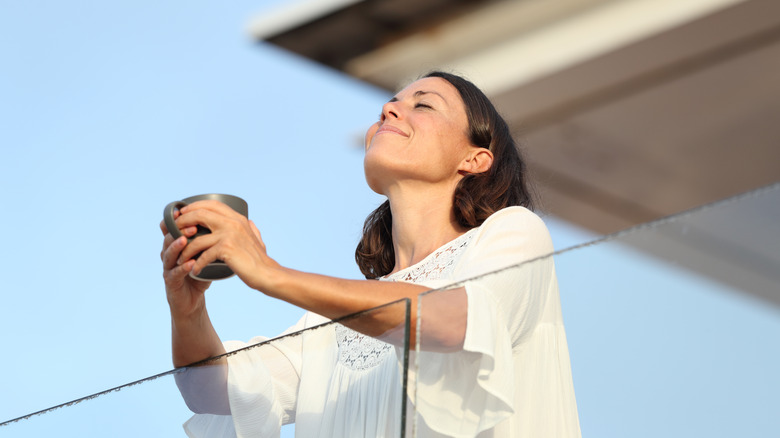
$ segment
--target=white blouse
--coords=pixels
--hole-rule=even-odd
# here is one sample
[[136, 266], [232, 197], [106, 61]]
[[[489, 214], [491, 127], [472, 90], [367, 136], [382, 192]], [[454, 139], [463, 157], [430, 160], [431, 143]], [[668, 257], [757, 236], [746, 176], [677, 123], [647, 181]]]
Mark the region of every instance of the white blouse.
[[[184, 426], [189, 437], [279, 437], [281, 425], [294, 422], [296, 437], [401, 437], [402, 400], [407, 397], [406, 437], [580, 437], [580, 431], [562, 315], [549, 233], [540, 218], [523, 207], [510, 207], [493, 214], [482, 225], [449, 242], [417, 264], [381, 280], [412, 282], [436, 289], [456, 283], [464, 288], [467, 301], [466, 333], [462, 350], [451, 352], [422, 351], [410, 359], [407, 395], [402, 392], [401, 349], [336, 324], [284, 337], [263, 346], [228, 357], [228, 388], [231, 416], [202, 414], [193, 416]], [[309, 312], [287, 334], [329, 322], [320, 316]], [[247, 344], [233, 341], [224, 343], [228, 351], [268, 340], [258, 336]], [[421, 297], [423, 320], [430, 309], [435, 295]], [[447, 291], [432, 294], [458, 293]]]

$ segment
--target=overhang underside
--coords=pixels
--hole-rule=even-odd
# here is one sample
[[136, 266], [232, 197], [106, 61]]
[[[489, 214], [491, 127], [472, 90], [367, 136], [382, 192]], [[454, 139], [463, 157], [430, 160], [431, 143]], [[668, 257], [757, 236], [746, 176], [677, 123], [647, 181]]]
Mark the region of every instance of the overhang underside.
[[[541, 195], [544, 211], [595, 232], [608, 234], [779, 182], [780, 172], [780, 3], [772, 0], [722, 1], [680, 16], [657, 18], [655, 27], [642, 23], [641, 10], [656, 10], [661, 17], [668, 9], [667, 2], [584, 0], [562, 0], [558, 2], [466, 0], [397, 0], [389, 1], [353, 1], [272, 34], [264, 34], [262, 19], [253, 26], [256, 37], [389, 90], [434, 67], [465, 73], [487, 92], [519, 138]], [[769, 217], [757, 239], [755, 229], [745, 229], [744, 211], [719, 222], [731, 237], [718, 245], [726, 258], [745, 251], [744, 242], [762, 242], [750, 252], [761, 272], [752, 272], [750, 266], [712, 263], [690, 268], [780, 305], [780, 207], [768, 206], [755, 212]], [[709, 247], [705, 238], [681, 245], [645, 245], [643, 249], [662, 258], [680, 260], [680, 254]]]

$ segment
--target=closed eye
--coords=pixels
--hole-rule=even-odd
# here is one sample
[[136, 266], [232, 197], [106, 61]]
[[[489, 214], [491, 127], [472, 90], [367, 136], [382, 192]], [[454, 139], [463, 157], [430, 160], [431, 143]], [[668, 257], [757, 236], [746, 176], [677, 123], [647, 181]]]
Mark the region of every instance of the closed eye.
[[420, 102], [415, 105], [415, 108], [422, 108], [433, 109], [433, 107], [425, 103]]

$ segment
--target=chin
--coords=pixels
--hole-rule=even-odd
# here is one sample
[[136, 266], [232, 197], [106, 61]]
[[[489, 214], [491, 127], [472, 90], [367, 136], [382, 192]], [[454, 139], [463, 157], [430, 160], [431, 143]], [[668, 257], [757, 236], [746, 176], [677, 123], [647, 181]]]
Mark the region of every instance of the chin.
[[364, 174], [367, 185], [376, 193], [382, 195], [386, 195], [385, 193], [386, 181], [388, 173], [386, 169], [373, 160], [364, 160]]
[[371, 177], [367, 171], [365, 177], [366, 182], [370, 189], [376, 193], [380, 195], [385, 195], [384, 190], [384, 185], [376, 178]]

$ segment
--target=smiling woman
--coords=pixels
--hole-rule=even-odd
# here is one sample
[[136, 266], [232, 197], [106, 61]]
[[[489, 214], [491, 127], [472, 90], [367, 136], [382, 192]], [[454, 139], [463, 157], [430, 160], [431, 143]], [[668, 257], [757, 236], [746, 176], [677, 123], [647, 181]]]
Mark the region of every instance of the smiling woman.
[[[442, 309], [447, 318], [426, 328], [426, 377], [436, 385], [420, 383], [414, 405], [422, 420], [416, 432], [419, 437], [458, 436], [502, 437], [579, 436], [579, 426], [554, 270], [551, 260], [519, 273], [515, 270], [471, 281], [487, 273], [552, 253], [551, 239], [541, 220], [529, 210], [531, 199], [525, 183], [525, 168], [506, 124], [480, 90], [459, 76], [435, 72], [409, 85], [383, 106], [379, 120], [367, 130], [364, 166], [369, 187], [388, 198], [366, 221], [355, 259], [368, 280], [348, 280], [297, 271], [280, 265], [269, 256], [259, 231], [250, 220], [217, 201], [199, 201], [182, 208], [175, 221], [183, 236], [173, 240], [165, 225], [162, 258], [166, 289], [172, 320], [174, 365], [183, 366], [242, 347], [245, 343], [222, 343], [207, 315], [204, 295], [209, 284], [189, 277], [214, 260], [223, 260], [247, 286], [310, 311], [291, 330], [298, 330], [404, 298], [411, 299], [414, 322], [418, 296], [429, 289], [459, 282]], [[283, 423], [295, 420], [298, 437], [401, 437], [397, 401], [408, 397], [398, 389], [398, 361], [386, 336], [404, 321], [397, 313], [384, 312], [371, 319], [371, 324], [338, 324], [316, 336], [290, 338], [273, 350], [278, 358], [249, 352], [218, 361], [221, 370], [195, 382], [179, 381], [183, 396], [196, 412], [222, 416], [196, 416], [185, 426], [189, 436], [205, 436], [216, 428], [227, 436], [277, 436]], [[369, 365], [357, 367], [348, 359], [356, 354], [374, 357]], [[212, 233], [186, 242], [203, 225]]]
[[[450, 175], [456, 184], [453, 188], [447, 187], [442, 196], [453, 201], [451, 208], [455, 221], [461, 229], [470, 229], [480, 225], [491, 215], [502, 208], [515, 205], [533, 209], [533, 197], [527, 185], [525, 165], [512, 138], [508, 127], [490, 102], [478, 88], [461, 77], [441, 72], [433, 72], [408, 88], [425, 81], [443, 90], [443, 94], [437, 93], [443, 104], [448, 103], [454, 107], [445, 109], [458, 115], [462, 111], [466, 121], [459, 120], [460, 124], [448, 127], [443, 136], [451, 136], [455, 152], [468, 153], [472, 161], [463, 165], [477, 166], [474, 172], [457, 170], [457, 175]], [[397, 266], [391, 236], [382, 234], [391, 228], [390, 198], [367, 219], [363, 238], [356, 253], [357, 262], [365, 276], [369, 278], [385, 275]], [[376, 154], [370, 151], [371, 141], [377, 131], [386, 126], [393, 126], [400, 113], [389, 111], [386, 104], [378, 122], [370, 127], [366, 136], [366, 179], [373, 189], [383, 193], [372, 185], [371, 178], [376, 172], [369, 169]], [[413, 105], [416, 111], [435, 109], [422, 98], [427, 92], [414, 90], [413, 97], [419, 100]], [[389, 103], [398, 102], [399, 97], [395, 96]], [[428, 157], [428, 161], [434, 161], [439, 157]], [[377, 248], [381, 240], [383, 249]], [[445, 143], [442, 148], [452, 147]], [[400, 212], [395, 209], [396, 218]], [[464, 136], [467, 146], [463, 146]]]
[[453, 85], [441, 78], [429, 77], [415, 82], [405, 89], [384, 105], [379, 121], [368, 130], [366, 137], [365, 171], [369, 185], [376, 192], [396, 199], [387, 192], [394, 190], [415, 190], [418, 185], [424, 185], [441, 190], [450, 195], [463, 173], [481, 173], [488, 169], [492, 160], [492, 153], [487, 149], [474, 146], [469, 141], [467, 129], [468, 123], [464, 104]]

